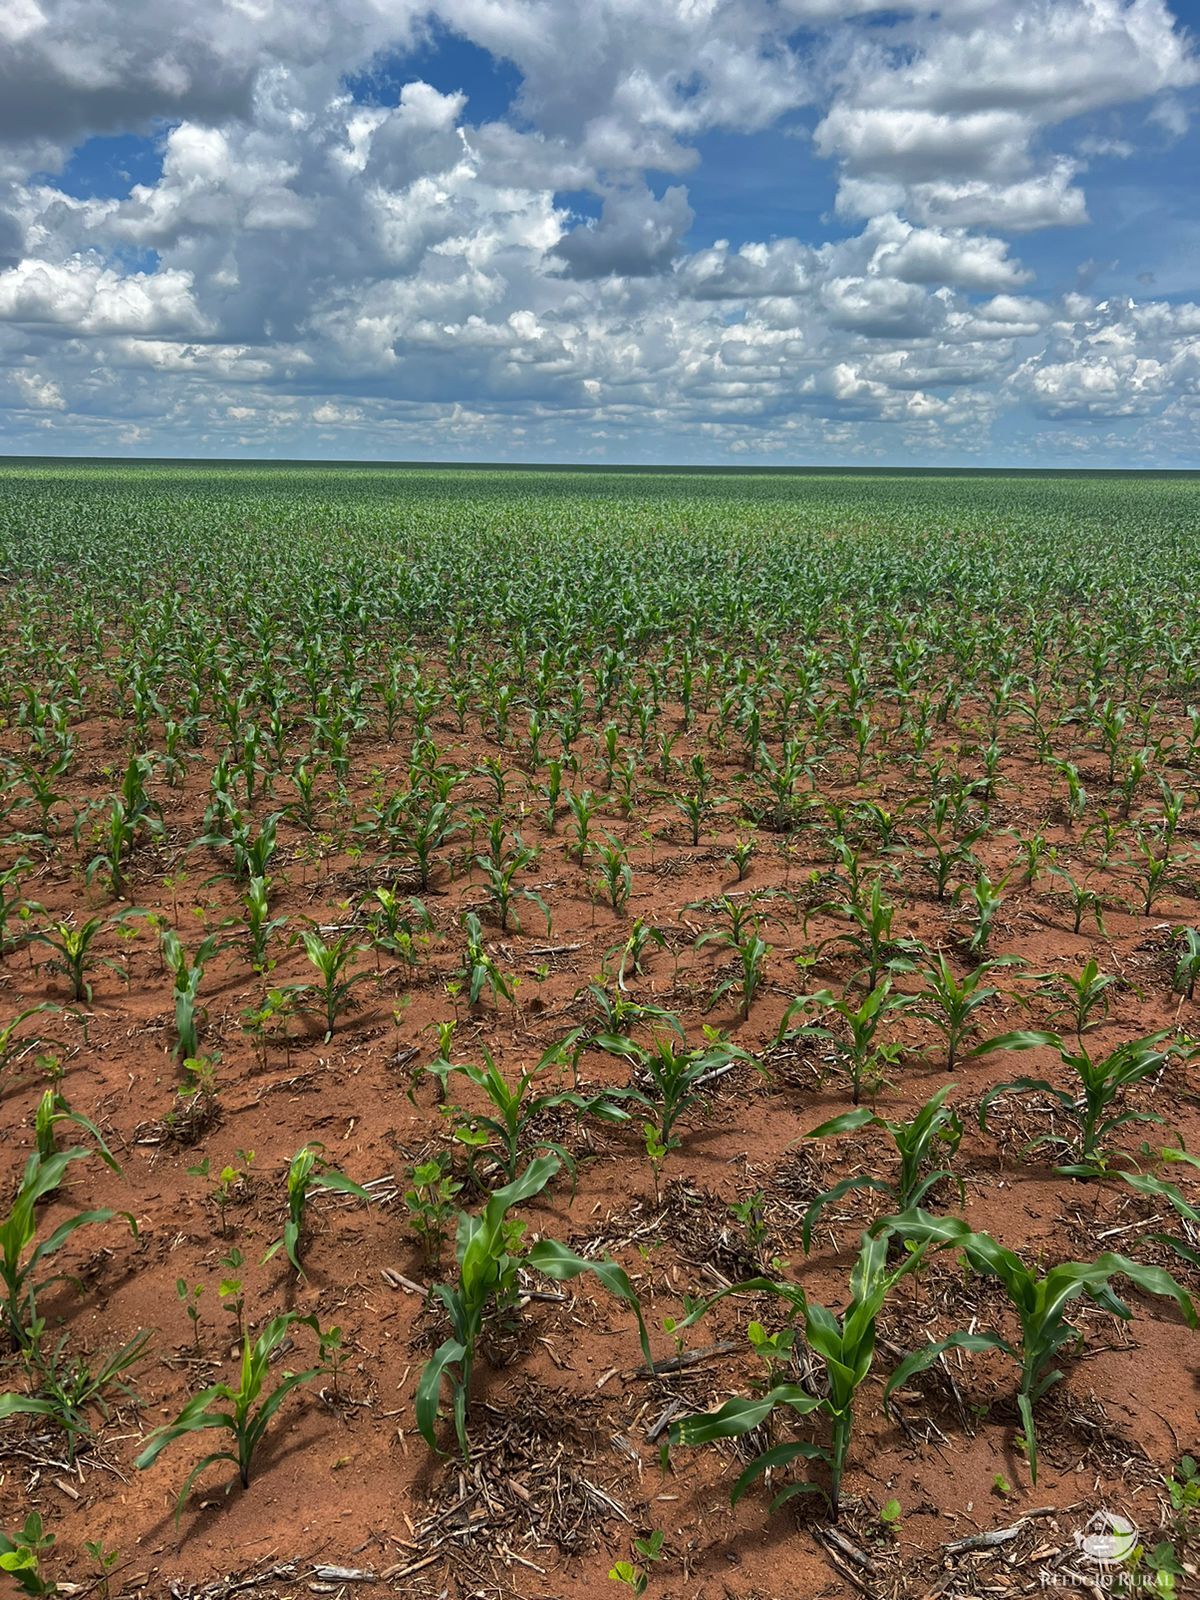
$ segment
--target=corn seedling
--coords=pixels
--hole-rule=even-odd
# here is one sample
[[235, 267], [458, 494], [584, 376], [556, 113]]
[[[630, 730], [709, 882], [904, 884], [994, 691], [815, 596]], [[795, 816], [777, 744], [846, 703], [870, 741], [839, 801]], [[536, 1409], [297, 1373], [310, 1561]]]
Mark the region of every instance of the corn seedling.
[[45, 945], [53, 951], [56, 959], [49, 964], [65, 976], [70, 987], [71, 1000], [91, 1004], [92, 989], [87, 976], [97, 966], [102, 964], [116, 969], [116, 963], [92, 956], [91, 945], [108, 924], [105, 918], [93, 917], [77, 926], [68, 921], [59, 922], [49, 928], [36, 931], [30, 936], [31, 942]]
[[1065, 1319], [1071, 1303], [1084, 1295], [1105, 1310], [1128, 1322], [1132, 1310], [1115, 1294], [1111, 1279], [1125, 1276], [1141, 1293], [1173, 1300], [1191, 1328], [1197, 1324], [1191, 1300], [1167, 1271], [1109, 1252], [1088, 1263], [1066, 1262], [1040, 1276], [987, 1234], [975, 1233], [960, 1219], [931, 1217], [918, 1209], [890, 1218], [884, 1226], [921, 1249], [949, 1246], [961, 1251], [973, 1271], [997, 1277], [1010, 1299], [1020, 1322], [1020, 1339], [1013, 1344], [994, 1332], [956, 1332], [909, 1355], [896, 1369], [885, 1388], [885, 1401], [948, 1350], [999, 1350], [1020, 1363], [1020, 1379], [1017, 1397], [1031, 1479], [1036, 1484], [1038, 1464], [1034, 1406], [1064, 1374], [1055, 1364], [1064, 1349], [1079, 1342], [1079, 1334]]
[[1078, 974], [1064, 973], [1046, 973], [1037, 975], [1038, 987], [1035, 992], [1041, 998], [1052, 1003], [1047, 1019], [1053, 1022], [1065, 1016], [1073, 1026], [1078, 1041], [1088, 1029], [1105, 1019], [1108, 1013], [1108, 991], [1118, 980], [1113, 976], [1102, 973], [1095, 959], [1091, 957]]
[[[60, 1188], [72, 1162], [88, 1157], [89, 1150], [75, 1145], [44, 1160], [35, 1152], [28, 1158], [21, 1182], [6, 1218], [0, 1225], [0, 1289], [4, 1295], [0, 1308], [13, 1345], [25, 1350], [30, 1344], [30, 1330], [36, 1318], [36, 1297], [53, 1283], [67, 1281], [65, 1273], [42, 1278], [38, 1271], [80, 1227], [109, 1221], [116, 1213], [107, 1208], [80, 1212], [62, 1222], [40, 1241], [37, 1236], [36, 1207], [40, 1201]], [[131, 1215], [122, 1213], [135, 1237], [138, 1231]]]
[[[745, 1436], [765, 1425], [772, 1432], [779, 1416], [808, 1417], [816, 1414], [828, 1420], [832, 1438], [828, 1446], [796, 1439], [772, 1444], [757, 1454], [735, 1482], [730, 1497], [735, 1504], [756, 1480], [799, 1459], [824, 1463], [829, 1475], [828, 1502], [835, 1521], [840, 1509], [842, 1479], [850, 1451], [858, 1392], [871, 1371], [875, 1350], [876, 1320], [896, 1282], [921, 1265], [925, 1251], [918, 1249], [889, 1271], [887, 1234], [865, 1235], [850, 1280], [850, 1300], [840, 1317], [807, 1296], [799, 1285], [758, 1276], [720, 1291], [688, 1315], [680, 1326], [688, 1326], [729, 1294], [769, 1294], [788, 1306], [789, 1320], [801, 1321], [807, 1347], [825, 1369], [824, 1393], [819, 1395], [795, 1382], [777, 1381], [755, 1396], [730, 1398], [715, 1411], [671, 1424], [669, 1444], [691, 1446]], [[772, 1509], [801, 1493], [822, 1492], [817, 1484], [807, 1480], [785, 1486], [771, 1501]]]
[[816, 947], [817, 956], [832, 945], [847, 944], [864, 963], [854, 978], [865, 978], [866, 989], [875, 990], [884, 972], [908, 972], [914, 970], [914, 958], [926, 953], [920, 941], [893, 935], [896, 906], [885, 899], [881, 881], [875, 878], [865, 905], [852, 900], [840, 904], [829, 902], [818, 906], [805, 916], [805, 930], [811, 916], [835, 910], [848, 917], [853, 925], [851, 931], [838, 933], [821, 940]]
[[736, 1062], [745, 1062], [764, 1072], [760, 1064], [739, 1047], [715, 1038], [698, 1047], [687, 1047], [680, 1027], [673, 1034], [656, 1032], [647, 1045], [618, 1034], [601, 1034], [594, 1039], [594, 1047], [627, 1060], [642, 1082], [633, 1081], [628, 1088], [607, 1091], [607, 1099], [638, 1105], [653, 1118], [651, 1126], [665, 1153], [679, 1147], [673, 1131], [680, 1117], [698, 1105], [704, 1086], [729, 1071]]
[[220, 948], [220, 940], [216, 934], [207, 935], [192, 956], [172, 929], [164, 929], [160, 935], [160, 948], [164, 964], [171, 975], [174, 1001], [176, 1040], [173, 1053], [177, 1059], [199, 1058], [200, 1054], [199, 1033], [205, 1014], [197, 1004], [197, 997], [207, 963]]
[[291, 991], [300, 1007], [315, 1011], [325, 1023], [325, 1040], [332, 1038], [338, 1019], [352, 1009], [351, 991], [355, 985], [371, 975], [367, 970], [348, 974], [348, 968], [354, 956], [364, 953], [364, 947], [351, 942], [349, 935], [342, 935], [327, 944], [316, 931], [304, 930], [300, 936], [307, 959], [317, 972], [319, 978], [313, 983], [291, 985]]
[[1080, 883], [1064, 868], [1051, 867], [1054, 877], [1064, 883], [1066, 887], [1062, 892], [1072, 913], [1072, 932], [1080, 936], [1084, 917], [1090, 913], [1099, 932], [1104, 934], [1103, 902], [1098, 891], [1088, 885]]
[[270, 885], [267, 879], [253, 875], [249, 882], [244, 900], [246, 929], [249, 943], [251, 968], [257, 972], [263, 971], [267, 964], [268, 945], [273, 935], [287, 924], [287, 917], [271, 918], [269, 901]]
[[65, 1123], [80, 1128], [92, 1139], [96, 1152], [110, 1169], [120, 1177], [121, 1170], [96, 1124], [83, 1114], [72, 1109], [56, 1084], [44, 1090], [35, 1115], [35, 1148], [42, 1163], [48, 1162], [58, 1151], [56, 1127]]
[[756, 849], [755, 841], [748, 838], [738, 838], [726, 861], [734, 866], [739, 884], [744, 881], [749, 871]]
[[1160, 847], [1156, 840], [1139, 833], [1136, 842], [1142, 859], [1141, 886], [1142, 892], [1141, 915], [1150, 916], [1155, 903], [1166, 889], [1173, 886], [1172, 863], [1168, 852]]
[[161, 837], [163, 830], [161, 819], [154, 816], [131, 813], [121, 798], [114, 796], [110, 802], [106, 823], [101, 831], [99, 842], [100, 846], [85, 870], [85, 879], [90, 884], [101, 871], [108, 876], [111, 892], [115, 899], [123, 899], [128, 879], [128, 858], [132, 853], [140, 829], [144, 824], [153, 837]]
[[212, 1466], [224, 1462], [235, 1466], [242, 1488], [248, 1488], [254, 1458], [270, 1423], [288, 1396], [297, 1388], [318, 1376], [324, 1370], [320, 1364], [298, 1373], [284, 1372], [276, 1385], [268, 1389], [272, 1360], [297, 1327], [309, 1327], [319, 1338], [320, 1330], [316, 1317], [290, 1312], [271, 1318], [253, 1344], [243, 1333], [238, 1384], [218, 1383], [190, 1399], [173, 1421], [153, 1430], [133, 1464], [141, 1471], [150, 1467], [170, 1444], [204, 1430], [223, 1430], [230, 1435], [229, 1448], [207, 1454], [188, 1474], [176, 1500], [175, 1519], [177, 1524], [195, 1479]]
[[937, 1183], [946, 1178], [957, 1186], [961, 1204], [966, 1195], [961, 1179], [945, 1167], [929, 1170], [935, 1158], [952, 1159], [961, 1143], [963, 1128], [959, 1116], [944, 1104], [955, 1084], [947, 1084], [933, 1095], [910, 1120], [891, 1121], [864, 1108], [839, 1116], [811, 1130], [805, 1137], [809, 1139], [826, 1139], [872, 1127], [882, 1129], [894, 1144], [900, 1163], [896, 1178], [891, 1182], [866, 1173], [849, 1176], [812, 1201], [804, 1214], [802, 1232], [804, 1251], [810, 1251], [812, 1228], [826, 1206], [857, 1190], [872, 1190], [887, 1195], [897, 1212], [917, 1208]]
[[944, 954], [938, 953], [932, 967], [921, 971], [926, 987], [913, 998], [911, 1013], [929, 1022], [944, 1036], [946, 1051], [946, 1071], [953, 1072], [961, 1057], [964, 1044], [976, 1030], [975, 1013], [1000, 993], [986, 981], [995, 970], [1022, 964], [1018, 957], [1008, 957], [982, 963], [958, 980]]
[[537, 852], [522, 843], [519, 835], [512, 836], [512, 848], [493, 857], [476, 856], [476, 864], [484, 874], [486, 888], [494, 908], [501, 930], [507, 930], [511, 921], [519, 928], [519, 922], [513, 913], [513, 903], [518, 900], [527, 901], [536, 905], [546, 919], [547, 934], [551, 928], [551, 914], [542, 896], [532, 889], [517, 886], [514, 881], [516, 874], [525, 870], [537, 861]]
[[452, 1391], [452, 1414], [457, 1443], [464, 1460], [470, 1456], [467, 1422], [470, 1385], [479, 1342], [487, 1316], [513, 1310], [520, 1297], [518, 1270], [531, 1267], [558, 1282], [589, 1272], [635, 1313], [646, 1365], [654, 1369], [640, 1304], [626, 1274], [613, 1262], [585, 1260], [553, 1240], [543, 1239], [521, 1254], [523, 1224], [508, 1221], [509, 1209], [538, 1195], [559, 1169], [558, 1158], [548, 1155], [536, 1158], [518, 1179], [493, 1193], [481, 1213], [461, 1213], [456, 1232], [457, 1283], [435, 1285], [432, 1292], [449, 1316], [452, 1331], [423, 1369], [417, 1385], [416, 1414], [418, 1429], [432, 1450], [437, 1448], [435, 1431], [443, 1382], [449, 1379]]
[[484, 941], [482, 927], [477, 916], [472, 912], [467, 912], [462, 923], [466, 934], [466, 947], [463, 966], [459, 970], [459, 975], [467, 984], [469, 1005], [474, 1006], [479, 1002], [485, 987], [489, 989], [495, 1005], [502, 998], [515, 1004], [515, 990], [512, 982], [503, 972], [487, 951]]
[[568, 829], [574, 843], [572, 853], [581, 865], [588, 850], [591, 822], [600, 803], [594, 793], [589, 788], [581, 791], [568, 791], [567, 798], [571, 819]]
[[368, 899], [368, 923], [373, 947], [395, 956], [414, 968], [418, 961], [418, 943], [429, 943], [426, 937], [434, 927], [433, 919], [423, 902], [415, 897], [403, 898], [390, 888], [377, 886]]
[[632, 892], [633, 876], [624, 847], [609, 834], [599, 851], [600, 869], [599, 881], [615, 914], [619, 916], [623, 912]]
[[476, 1150], [489, 1150], [509, 1183], [515, 1180], [519, 1166], [539, 1150], [552, 1151], [574, 1177], [576, 1164], [560, 1143], [530, 1135], [530, 1130], [548, 1110], [567, 1105], [580, 1116], [593, 1115], [610, 1122], [628, 1120], [628, 1114], [605, 1091], [589, 1097], [566, 1089], [535, 1093], [535, 1087], [549, 1068], [562, 1062], [563, 1047], [558, 1043], [545, 1053], [535, 1067], [521, 1071], [511, 1086], [485, 1046], [481, 1051], [486, 1065], [454, 1064], [444, 1060], [433, 1061], [425, 1070], [438, 1079], [444, 1097], [450, 1075], [459, 1073], [483, 1092], [492, 1110], [486, 1113], [470, 1113], [456, 1125], [456, 1137]]
[[975, 955], [985, 955], [992, 936], [995, 918], [1003, 901], [1003, 892], [1008, 880], [1008, 874], [995, 883], [981, 867], [977, 872], [971, 890], [975, 911], [972, 931], [967, 948]]
[[709, 1000], [705, 1010], [712, 1010], [724, 995], [734, 990], [740, 990], [738, 1015], [743, 1021], [748, 1018], [755, 998], [765, 980], [766, 972], [766, 961], [773, 948], [752, 931], [733, 947], [738, 959], [738, 969], [718, 985]]
[[322, 1144], [309, 1144], [298, 1151], [289, 1164], [286, 1180], [287, 1213], [282, 1236], [269, 1247], [263, 1258], [264, 1265], [282, 1248], [298, 1277], [303, 1275], [301, 1257], [305, 1243], [304, 1234], [307, 1209], [312, 1193], [327, 1190], [352, 1195], [368, 1206], [372, 1200], [369, 1193], [330, 1164], [321, 1156]]
[[694, 848], [699, 845], [701, 831], [705, 821], [713, 812], [718, 801], [699, 789], [672, 798], [672, 804], [684, 817], [688, 825], [690, 843]]
[[1194, 998], [1197, 979], [1200, 975], [1200, 933], [1196, 929], [1183, 927], [1176, 930], [1176, 937], [1182, 942], [1182, 948], [1175, 970], [1173, 985], [1176, 992], [1183, 994], [1190, 1000]]
[[1070, 1159], [1054, 1169], [1063, 1175], [1086, 1178], [1105, 1172], [1114, 1156], [1108, 1145], [1111, 1136], [1119, 1127], [1135, 1122], [1162, 1123], [1162, 1118], [1150, 1112], [1119, 1109], [1125, 1090], [1159, 1072], [1172, 1057], [1186, 1052], [1179, 1042], [1160, 1048], [1170, 1036], [1169, 1031], [1126, 1042], [1102, 1058], [1094, 1058], [1083, 1046], [1073, 1052], [1058, 1034], [1033, 1031], [1007, 1034], [988, 1042], [975, 1053], [982, 1056], [1000, 1050], [1020, 1050], [1043, 1046], [1054, 1047], [1064, 1065], [1077, 1074], [1078, 1088], [1075, 1092], [1059, 1089], [1045, 1080], [1025, 1077], [992, 1086], [982, 1098], [979, 1111], [980, 1126], [986, 1129], [989, 1110], [997, 1099], [1009, 1093], [1039, 1093], [1051, 1099], [1077, 1130], [1073, 1140], [1054, 1134], [1041, 1135], [1025, 1148], [1032, 1150], [1047, 1146], [1060, 1150]]
[[[879, 1027], [884, 1018], [908, 1012], [912, 1005], [912, 997], [891, 995], [891, 980], [885, 978], [873, 988], [859, 1005], [826, 989], [795, 998], [784, 1013], [776, 1038], [777, 1043], [815, 1039], [832, 1044], [851, 1081], [853, 1105], [858, 1106], [864, 1093], [873, 1094], [886, 1079], [884, 1069], [894, 1065], [902, 1055], [898, 1043], [876, 1040]], [[792, 1019], [814, 1005], [820, 1007], [823, 1013], [840, 1021], [842, 1028], [839, 1032], [809, 1021], [793, 1029]]]
[[638, 918], [633, 923], [629, 936], [623, 943], [612, 946], [605, 954], [602, 970], [607, 976], [610, 971], [610, 963], [615, 956], [620, 956], [616, 977], [617, 989], [623, 993], [628, 991], [624, 980], [627, 972], [639, 977], [644, 973], [643, 962], [648, 947], [652, 945], [658, 949], [666, 949], [666, 939], [661, 930]]

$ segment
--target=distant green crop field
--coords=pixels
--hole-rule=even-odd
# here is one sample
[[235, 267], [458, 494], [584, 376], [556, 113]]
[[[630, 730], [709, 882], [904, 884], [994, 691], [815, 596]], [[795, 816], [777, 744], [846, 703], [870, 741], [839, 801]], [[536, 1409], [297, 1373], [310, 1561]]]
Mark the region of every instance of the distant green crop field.
[[91, 603], [106, 612], [184, 582], [190, 604], [229, 618], [258, 601], [330, 627], [350, 616], [418, 630], [525, 628], [562, 639], [638, 640], [680, 625], [712, 635], [814, 626], [834, 607], [864, 615], [869, 630], [885, 611], [948, 604], [978, 613], [1068, 602], [1134, 603], [1146, 623], [1186, 626], [1194, 611], [1200, 475], [763, 474], [172, 464], [10, 462], [0, 466], [0, 563], [10, 580], [86, 588]]

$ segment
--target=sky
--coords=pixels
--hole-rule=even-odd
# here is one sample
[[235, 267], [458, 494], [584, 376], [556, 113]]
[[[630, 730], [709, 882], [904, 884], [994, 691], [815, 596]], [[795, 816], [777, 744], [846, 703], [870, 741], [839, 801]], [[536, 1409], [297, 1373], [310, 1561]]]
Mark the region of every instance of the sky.
[[142, 0], [4, 0], [0, 10], [0, 453], [698, 464], [1200, 467], [1200, 0], [944, 0], [936, 9], [851, 0]]

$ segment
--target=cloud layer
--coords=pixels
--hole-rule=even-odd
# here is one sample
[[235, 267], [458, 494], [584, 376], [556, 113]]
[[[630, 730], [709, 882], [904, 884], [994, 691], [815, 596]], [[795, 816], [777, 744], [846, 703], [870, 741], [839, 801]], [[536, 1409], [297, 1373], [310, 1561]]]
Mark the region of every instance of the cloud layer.
[[[1162, 0], [947, 0], [935, 12], [844, 0], [447, 0], [334, 0], [319, 9], [269, 0], [130, 8], [115, 0], [9, 0], [0, 22], [0, 449], [54, 451], [635, 460], [1091, 460], [1194, 465], [1200, 406], [1200, 315], [1180, 263], [1190, 219], [1168, 218], [1160, 260], [1136, 225], [1137, 187], [1197, 165], [1189, 118], [1200, 74], [1195, 45]], [[152, 157], [148, 182], [101, 167], [106, 139], [134, 134]], [[793, 198], [827, 193], [798, 234]]]

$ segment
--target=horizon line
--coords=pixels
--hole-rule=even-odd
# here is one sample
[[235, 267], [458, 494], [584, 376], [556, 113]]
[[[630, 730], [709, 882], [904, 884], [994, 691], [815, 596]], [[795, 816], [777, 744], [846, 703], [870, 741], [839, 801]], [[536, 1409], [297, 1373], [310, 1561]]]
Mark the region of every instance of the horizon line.
[[526, 462], [438, 459], [380, 459], [349, 457], [174, 456], [70, 454], [66, 455], [0, 452], [0, 468], [37, 464], [147, 467], [359, 469], [409, 471], [519, 472], [623, 474], [816, 476], [820, 475], [1090, 477], [1200, 477], [1200, 467], [1125, 466], [1085, 467], [987, 465], [829, 464], [637, 463], [536, 461]]

